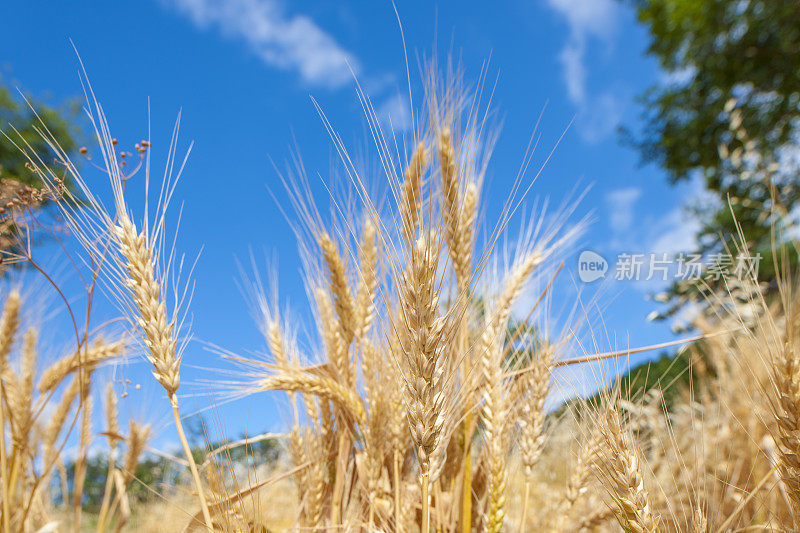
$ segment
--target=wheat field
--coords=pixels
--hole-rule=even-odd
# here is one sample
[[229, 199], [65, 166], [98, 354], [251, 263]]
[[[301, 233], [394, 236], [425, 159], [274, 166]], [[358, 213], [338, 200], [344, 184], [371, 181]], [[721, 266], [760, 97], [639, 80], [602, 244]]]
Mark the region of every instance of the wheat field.
[[[690, 385], [668, 382], [637, 396], [614, 380], [591, 401], [549, 402], [560, 369], [600, 358], [625, 362], [626, 352], [603, 352], [576, 342], [575, 331], [587, 326], [581, 313], [550, 317], [550, 291], [584, 222], [571, 223], [574, 203], [553, 212], [521, 208], [536, 189], [534, 179], [522, 171], [496, 220], [487, 219], [481, 201], [494, 135], [479, 94], [433, 74], [425, 82], [425, 98], [418, 104], [413, 139], [400, 143], [385, 131], [367, 102], [366, 119], [381, 161], [378, 175], [363, 175], [330, 125], [332, 142], [341, 159], [351, 205], [316, 205], [302, 170], [283, 178], [303, 264], [314, 345], [297, 342], [300, 326], [283, 316], [276, 296], [255, 271], [244, 285], [271, 357], [259, 358], [220, 350], [218, 366], [231, 369], [223, 378], [208, 376], [217, 394], [284, 396], [292, 422], [274, 465], [234, 465], [230, 453], [251, 443], [233, 441], [197, 459], [186, 438], [181, 407], [181, 366], [187, 338], [188, 272], [182, 271], [166, 218], [181, 162], [173, 140], [165, 179], [150, 169], [151, 142], [144, 140], [131, 152], [121, 151], [98, 102], [91, 95], [86, 107], [95, 129], [96, 145], [87, 148], [101, 179], [88, 178], [44, 127], [40, 131], [52, 150], [50, 159], [37, 158], [22, 138], [8, 137], [29, 157], [28, 168], [42, 187], [3, 190], [4, 232], [24, 250], [34, 221], [29, 208], [45, 198], [55, 202], [86, 270], [86, 307], [68, 305], [75, 331], [73, 351], [51, 365], [39, 363], [36, 327], [26, 326], [27, 292], [18, 284], [3, 292], [0, 327], [2, 531], [380, 531], [384, 532], [527, 531], [797, 531], [800, 522], [800, 310], [791, 276], [782, 277], [779, 300], [766, 300], [755, 281], [736, 288], [736, 294], [709, 296], [710, 316], [694, 325], [702, 334], [680, 350], [692, 363]], [[119, 392], [96, 370], [143, 356], [171, 412], [183, 453], [179, 461], [181, 490], [141, 500], [129, 497], [139, 484], [136, 467], [147, 455], [151, 430], [147, 420], [122, 420], [117, 411]], [[108, 467], [99, 511], [84, 509], [84, 479], [90, 455], [102, 443]], [[124, 333], [112, 335], [89, 327], [93, 296], [104, 287], [127, 325]], [[158, 191], [138, 213], [129, 199], [146, 188]], [[79, 443], [68, 473], [64, 449], [69, 438]], [[93, 423], [92, 411], [104, 411], [102, 428]], [[376, 200], [376, 186], [386, 187], [385, 201]], [[13, 260], [34, 263], [23, 252]], [[676, 397], [667, 409], [665, 391]]]

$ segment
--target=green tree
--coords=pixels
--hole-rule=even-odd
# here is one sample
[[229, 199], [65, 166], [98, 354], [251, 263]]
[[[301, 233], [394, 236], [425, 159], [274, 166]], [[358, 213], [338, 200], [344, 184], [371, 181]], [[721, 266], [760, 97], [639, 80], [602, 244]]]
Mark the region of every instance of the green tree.
[[[715, 253], [736, 252], [738, 222], [751, 254], [760, 253], [759, 278], [768, 282], [773, 279], [771, 234], [773, 225], [786, 236], [799, 198], [797, 158], [800, 130], [800, 2], [793, 0], [632, 0], [640, 22], [647, 28], [652, 39], [647, 53], [657, 58], [668, 77], [642, 94], [644, 129], [638, 133], [626, 132], [627, 140], [637, 147], [645, 160], [662, 166], [672, 183], [693, 179], [701, 180], [711, 200], [690, 207], [701, 223], [698, 251], [708, 257]], [[672, 286], [670, 315], [698, 293], [689, 283]], [[778, 246], [790, 244], [785, 239]]]
[[[73, 160], [78, 151], [80, 129], [78, 125], [79, 107], [76, 102], [68, 102], [54, 107], [41, 100], [19, 96], [17, 90], [0, 77], [0, 156], [0, 259], [14, 258], [25, 251], [19, 248], [24, 241], [19, 234], [24, 233], [29, 236], [35, 224], [32, 215], [48, 213], [53, 197], [52, 191], [43, 191], [43, 185], [32, 171], [26, 168], [27, 160], [19, 148], [24, 146], [48, 165], [57, 170], [59, 162], [53, 161], [52, 151], [39, 133], [44, 127], [57, 139], [63, 151]], [[40, 237], [51, 233], [41, 231], [34, 232], [33, 239], [38, 241]], [[64, 186], [71, 190], [71, 184], [67, 181]], [[36, 217], [39, 223], [46, 222]]]

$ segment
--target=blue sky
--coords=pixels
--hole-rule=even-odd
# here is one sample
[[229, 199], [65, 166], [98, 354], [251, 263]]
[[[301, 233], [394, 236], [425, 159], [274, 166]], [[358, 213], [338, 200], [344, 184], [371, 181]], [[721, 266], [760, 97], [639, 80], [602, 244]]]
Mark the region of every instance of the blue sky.
[[[391, 2], [290, 2], [278, 0], [151, 0], [140, 2], [71, 3], [6, 1], [0, 11], [6, 23], [0, 35], [2, 77], [28, 93], [57, 102], [81, 95], [77, 60], [69, 39], [76, 45], [95, 91], [104, 106], [114, 135], [127, 147], [147, 136], [149, 100], [154, 156], [159, 162], [179, 109], [182, 113], [180, 150], [195, 144], [175, 197], [184, 203], [178, 249], [191, 255], [203, 250], [194, 273], [196, 288], [191, 309], [195, 339], [186, 352], [184, 380], [189, 409], [208, 404], [210, 392], [197, 381], [222, 362], [203, 345], [209, 343], [237, 352], [260, 350], [263, 344], [236, 283], [239, 276], [236, 260], [249, 262], [249, 255], [278, 257], [280, 297], [302, 316], [307, 308], [294, 236], [267, 189], [275, 190], [278, 203], [287, 203], [271, 160], [281, 167], [298, 147], [318, 198], [325, 195], [319, 176], [327, 176], [336, 153], [311, 100], [313, 95], [345, 142], [356, 150], [364, 146], [364, 117], [355, 92], [353, 72], [381, 116], [391, 116], [399, 135], [403, 135], [406, 78], [402, 39]], [[638, 153], [620, 143], [617, 126], [641, 127], [635, 96], [665, 76], [645, 54], [647, 38], [627, 3], [610, 0], [514, 0], [507, 2], [400, 2], [397, 7], [411, 61], [412, 83], [419, 87], [419, 62], [434, 53], [442, 58], [451, 52], [462, 62], [468, 82], [476, 79], [487, 59], [490, 85], [497, 79], [493, 107], [504, 125], [489, 170], [486, 211], [491, 221], [497, 214], [517, 172], [535, 122], [546, 104], [537, 159], [541, 162], [567, 127], [567, 133], [532, 190], [534, 196], [549, 197], [555, 206], [575, 191], [592, 185], [576, 212], [591, 216], [592, 224], [576, 250], [591, 249], [609, 258], [618, 252], [671, 252], [691, 245], [693, 228], [680, 209], [692, 188], [670, 188], [657, 168], [640, 166]], [[647, 322], [644, 317], [657, 306], [645, 298], [658, 284], [622, 282], [604, 284], [599, 303], [602, 312], [600, 348], [636, 346], [675, 339], [667, 325]], [[279, 397], [264, 394], [217, 408], [211, 419], [222, 420], [227, 435], [283, 429], [287, 418], [274, 401]], [[143, 363], [138, 363], [125, 375], [142, 389], [131, 389], [123, 404], [130, 414], [155, 421], [161, 444], [173, 442], [165, 401]], [[575, 287], [575, 258], [569, 259], [564, 275], [565, 295]]]

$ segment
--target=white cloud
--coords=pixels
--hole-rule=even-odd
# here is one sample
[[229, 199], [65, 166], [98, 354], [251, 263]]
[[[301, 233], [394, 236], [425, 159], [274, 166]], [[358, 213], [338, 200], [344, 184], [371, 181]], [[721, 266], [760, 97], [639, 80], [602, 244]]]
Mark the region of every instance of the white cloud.
[[569, 36], [559, 55], [568, 96], [571, 102], [578, 107], [577, 125], [585, 141], [592, 143], [597, 142], [612, 132], [620, 119], [619, 104], [614, 95], [609, 92], [593, 97], [587, 93], [587, 82], [586, 51], [591, 39], [599, 41], [607, 46], [611, 46], [618, 24], [618, 7], [614, 0], [548, 0], [549, 6], [560, 15], [565, 18], [569, 28]]
[[566, 18], [572, 32], [579, 38], [583, 38], [588, 35], [604, 38], [609, 37], [616, 29], [617, 21], [616, 6], [614, 0], [548, 0], [550, 7], [558, 12]]
[[343, 85], [352, 79], [351, 68], [358, 73], [358, 61], [340, 46], [332, 36], [319, 27], [315, 22], [305, 15], [287, 15], [277, 0], [163, 0], [190, 19], [200, 28], [215, 27], [229, 37], [244, 40], [254, 54], [269, 65], [286, 70], [296, 71], [305, 82], [314, 85], [336, 88]]
[[583, 47], [574, 42], [568, 42], [562, 50], [559, 56], [564, 72], [564, 79], [567, 89], [567, 94], [572, 102], [580, 104], [584, 103], [586, 99], [586, 68], [583, 62]]
[[621, 118], [622, 114], [621, 104], [616, 96], [607, 92], [591, 99], [591, 102], [581, 107], [580, 111], [577, 117], [577, 125], [584, 140], [589, 143], [596, 143], [602, 140], [614, 132]]
[[652, 252], [660, 254], [665, 253], [672, 256], [681, 252], [693, 252], [698, 248], [697, 234], [700, 229], [700, 224], [695, 216], [687, 216], [686, 209], [682, 207], [676, 207], [666, 214], [662, 219], [659, 229], [650, 241], [652, 245], [650, 247]]
[[614, 0], [548, 0], [549, 6], [566, 19], [570, 32], [569, 38], [559, 56], [562, 66], [569, 96], [573, 103], [582, 104], [586, 102], [586, 78], [585, 55], [587, 42], [591, 37], [599, 39], [607, 44], [611, 42], [617, 26], [617, 7]]
[[642, 193], [641, 189], [633, 187], [618, 189], [607, 193], [606, 200], [609, 210], [609, 225], [615, 233], [623, 233], [629, 230], [633, 224], [634, 216], [634, 208], [636, 201], [640, 198]]
[[408, 98], [401, 94], [388, 97], [376, 110], [376, 114], [383, 127], [395, 131], [406, 131], [412, 126], [411, 113]]

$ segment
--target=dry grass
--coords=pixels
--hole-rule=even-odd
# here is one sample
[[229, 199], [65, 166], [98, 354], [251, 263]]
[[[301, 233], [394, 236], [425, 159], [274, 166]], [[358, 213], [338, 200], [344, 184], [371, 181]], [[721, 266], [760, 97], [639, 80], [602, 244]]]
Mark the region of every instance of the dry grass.
[[[75, 350], [40, 372], [35, 329], [21, 331], [22, 296], [13, 290], [4, 295], [0, 332], [2, 531], [75, 530], [85, 527], [81, 484], [91, 443], [102, 432], [111, 458], [124, 446], [122, 462], [111, 461], [96, 530], [162, 531], [167, 522], [177, 531], [474, 531], [738, 531], [755, 528], [787, 531], [797, 527], [800, 510], [800, 311], [788, 282], [781, 283], [783, 302], [764, 301], [757, 287], [740, 287], [735, 299], [714, 295], [713, 314], [696, 325], [707, 333], [726, 332], [695, 343], [697, 388], [684, 390], [672, 411], [664, 410], [659, 389], [633, 399], [625, 390], [604, 391], [599, 405], [576, 404], [558, 416], [547, 411], [556, 366], [568, 364], [577, 348], [572, 334], [549, 338], [548, 291], [559, 270], [558, 259], [580, 228], [566, 226], [570, 210], [552, 217], [538, 211], [522, 222], [516, 242], [509, 235], [529, 184], [520, 176], [496, 222], [482, 219], [480, 200], [491, 140], [476, 96], [431, 83], [409, 149], [391, 149], [373, 113], [367, 117], [376, 138], [391, 201], [377, 202], [337, 139], [360, 210], [345, 210], [325, 223], [311, 199], [303, 175], [287, 186], [301, 223], [296, 224], [318, 338], [296, 343], [299, 328], [282, 319], [274, 295], [250, 294], [271, 360], [226, 355], [242, 377], [228, 386], [234, 395], [287, 392], [294, 422], [276, 471], [259, 464], [244, 483], [222, 449], [197, 466], [185, 438], [177, 402], [186, 332], [182, 322], [187, 303], [176, 286], [164, 219], [175, 182], [169, 171], [151, 218], [135, 219], [128, 204], [126, 183], [138, 168], [128, 171], [97, 103], [89, 102], [115, 206], [109, 212], [45, 130], [60, 166], [78, 184], [87, 202], [71, 203], [55, 170], [32, 155], [28, 166], [50, 190], [60, 190], [62, 214], [84, 248], [91, 266], [87, 293], [102, 278], [131, 327], [129, 337], [109, 343], [75, 324]], [[113, 385], [105, 391], [105, 429], [92, 428], [92, 392], [101, 365], [133, 349], [124, 339], [136, 339], [170, 405], [194, 485], [144, 508], [127, 497], [150, 434], [149, 425], [130, 421], [123, 436]], [[71, 437], [79, 444], [72, 486], [53, 480], [63, 468], [65, 442]], [[512, 318], [521, 310], [540, 330], [517, 328]], [[137, 144], [140, 162], [149, 157], [149, 142]], [[252, 293], [262, 290], [259, 282], [247, 286]]]

